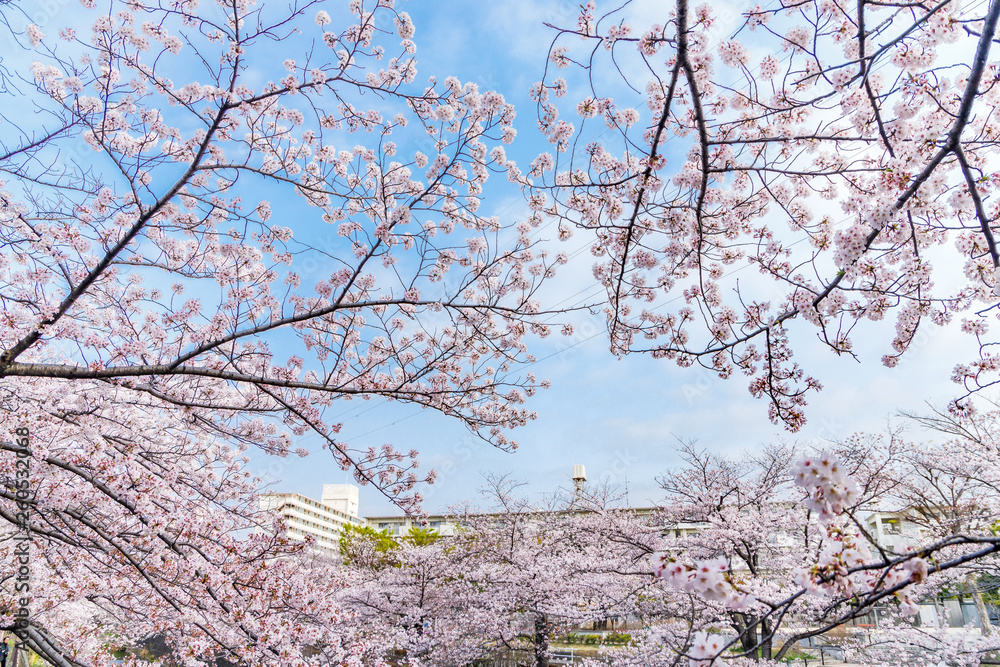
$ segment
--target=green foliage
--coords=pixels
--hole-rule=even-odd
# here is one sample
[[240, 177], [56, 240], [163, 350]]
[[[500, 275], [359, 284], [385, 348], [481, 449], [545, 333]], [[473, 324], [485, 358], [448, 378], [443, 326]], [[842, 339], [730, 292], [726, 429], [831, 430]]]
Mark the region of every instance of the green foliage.
[[604, 645], [623, 646], [631, 643], [632, 639], [630, 635], [622, 632], [614, 631], [604, 637]]
[[414, 546], [423, 546], [435, 543], [443, 537], [437, 530], [427, 528], [423, 528], [412, 525], [407, 534], [402, 537], [402, 541]]
[[400, 547], [387, 530], [376, 530], [368, 526], [345, 525], [340, 532], [339, 548], [342, 559], [345, 565], [375, 569], [380, 569], [390, 566], [399, 566], [394, 553]]
[[564, 643], [570, 645], [577, 645], [581, 644], [588, 645], [623, 646], [630, 644], [633, 641], [631, 635], [618, 631], [614, 631], [605, 635], [576, 633], [569, 633], [562, 638], [560, 643]]
[[[811, 662], [820, 662], [820, 658], [817, 655], [800, 650], [796, 648], [791, 648], [781, 660], [781, 662], [788, 663], [808, 661]], [[759, 660], [759, 649], [757, 652]]]

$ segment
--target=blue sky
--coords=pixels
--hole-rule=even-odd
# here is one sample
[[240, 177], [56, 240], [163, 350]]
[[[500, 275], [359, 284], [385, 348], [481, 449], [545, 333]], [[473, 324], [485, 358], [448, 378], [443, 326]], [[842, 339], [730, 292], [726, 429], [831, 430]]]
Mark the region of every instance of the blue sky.
[[[742, 377], [723, 382], [700, 368], [681, 369], [671, 362], [636, 356], [618, 360], [609, 354], [602, 315], [574, 314], [576, 333], [569, 339], [551, 338], [537, 341], [533, 351], [539, 361], [531, 370], [553, 384], [528, 404], [540, 414], [536, 421], [512, 434], [522, 446], [515, 454], [498, 451], [472, 437], [460, 424], [431, 411], [380, 401], [341, 404], [342, 437], [358, 449], [390, 442], [402, 450], [417, 448], [423, 465], [438, 470], [438, 483], [424, 491], [426, 510], [433, 512], [475, 496], [485, 473], [508, 472], [527, 483], [526, 492], [540, 494], [568, 487], [572, 463], [585, 464], [591, 480], [627, 486], [630, 505], [648, 505], [659, 499], [656, 477], [678, 463], [674, 451], [679, 440], [695, 440], [706, 450], [734, 454], [780, 439], [806, 446], [818, 446], [858, 431], [883, 431], [897, 412], [926, 412], [929, 404], [943, 408], [957, 388], [948, 380], [958, 347], [967, 343], [952, 331], [927, 326], [896, 369], [884, 369], [879, 359], [891, 351], [892, 321], [868, 325], [855, 339], [859, 361], [836, 357], [796, 321], [791, 328], [799, 362], [825, 386], [823, 391], [810, 397], [808, 425], [796, 435], [768, 422], [766, 404], [751, 398]], [[463, 0], [435, 3], [410, 1], [399, 5], [414, 17], [420, 78], [454, 75], [503, 92], [518, 108], [518, 142], [507, 152], [523, 165], [548, 146], [534, 128], [534, 106], [527, 97], [528, 86], [539, 79], [553, 33], [542, 22], [574, 25], [577, 2], [514, 0], [500, 4]], [[254, 462], [258, 472], [275, 482], [274, 488], [319, 497], [322, 483], [343, 482], [346, 474], [325, 463], [323, 451], [306, 458]], [[590, 274], [589, 253], [580, 252], [552, 285], [549, 300], [575, 304], [601, 293]], [[485, 205], [508, 220], [517, 220], [526, 207], [495, 178], [486, 192]], [[373, 489], [361, 490], [361, 515], [399, 513]], [[570, 252], [585, 248], [586, 240], [579, 235], [560, 249]], [[640, 1], [633, 11], [654, 13], [662, 4]], [[721, 5], [722, 29], [736, 15]]]
[[[433, 512], [475, 496], [485, 473], [507, 473], [526, 482], [529, 493], [547, 493], [568, 485], [572, 464], [585, 464], [591, 480], [619, 484], [633, 506], [649, 505], [659, 498], [656, 477], [679, 463], [674, 453], [678, 441], [694, 440], [707, 450], [733, 454], [779, 439], [814, 447], [861, 430], [882, 431], [896, 412], [925, 412], [930, 404], [942, 408], [957, 392], [948, 375], [968, 342], [954, 331], [926, 325], [897, 368], [885, 369], [879, 359], [891, 350], [892, 322], [865, 323], [854, 338], [859, 361], [837, 357], [816, 341], [811, 330], [794, 321], [790, 329], [799, 363], [825, 386], [822, 392], [810, 396], [807, 427], [794, 435], [768, 422], [766, 404], [751, 398], [742, 377], [723, 382], [701, 368], [680, 369], [671, 362], [636, 356], [618, 360], [609, 354], [602, 315], [580, 312], [570, 316], [577, 330], [571, 338], [553, 337], [535, 341], [531, 351], [539, 360], [530, 370], [553, 384], [529, 402], [539, 419], [512, 434], [522, 447], [515, 453], [500, 452], [470, 435], [461, 424], [432, 411], [382, 400], [341, 402], [330, 413], [345, 424], [339, 436], [357, 450], [392, 442], [399, 450], [419, 449], [423, 467], [438, 470], [438, 483], [421, 491], [428, 498], [424, 509]], [[507, 150], [524, 168], [540, 151], [552, 150], [535, 128], [534, 105], [527, 96], [529, 86], [540, 78], [553, 32], [543, 24], [574, 25], [578, 3], [567, 0], [509, 0], [501, 4], [473, 0], [409, 1], [398, 4], [415, 18], [419, 82], [433, 75], [440, 81], [450, 75], [502, 92], [518, 109], [518, 141]], [[255, 456], [250, 470], [266, 479], [272, 490], [293, 491], [319, 498], [322, 484], [345, 482], [345, 473], [308, 437], [298, 444], [314, 450], [307, 458], [272, 459]], [[602, 294], [591, 275], [587, 239], [579, 234], [559, 248], [574, 257], [545, 292], [546, 304], [577, 305], [598, 300]], [[496, 175], [487, 186], [483, 213], [500, 215], [507, 223], [525, 218], [527, 209], [517, 192]], [[399, 512], [372, 488], [361, 489], [361, 513], [366, 516]], [[735, 3], [717, 3], [719, 39], [736, 23]], [[630, 11], [664, 23], [662, 2], [637, 0]], [[56, 14], [38, 9], [31, 17], [54, 36]], [[78, 3], [63, 1], [44, 6], [79, 12]], [[620, 98], [621, 105], [643, 107], [641, 98]], [[552, 227], [538, 231], [540, 239], [552, 235]], [[298, 56], [297, 46], [281, 57]], [[310, 268], [302, 264], [295, 269], [308, 275]], [[6, 64], [19, 54], [11, 49]]]

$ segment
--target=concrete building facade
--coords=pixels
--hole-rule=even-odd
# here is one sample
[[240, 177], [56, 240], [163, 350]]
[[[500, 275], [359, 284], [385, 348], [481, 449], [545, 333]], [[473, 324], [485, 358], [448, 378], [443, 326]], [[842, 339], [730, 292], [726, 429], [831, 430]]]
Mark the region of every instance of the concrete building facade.
[[346, 525], [364, 526], [367, 522], [358, 516], [358, 487], [348, 484], [324, 485], [322, 501], [317, 501], [297, 493], [275, 493], [261, 495], [259, 503], [260, 509], [276, 512], [284, 519], [287, 529], [287, 534], [290, 539], [303, 541], [309, 536], [315, 538], [315, 549], [321, 553], [333, 556], [339, 556], [339, 539], [342, 528]]

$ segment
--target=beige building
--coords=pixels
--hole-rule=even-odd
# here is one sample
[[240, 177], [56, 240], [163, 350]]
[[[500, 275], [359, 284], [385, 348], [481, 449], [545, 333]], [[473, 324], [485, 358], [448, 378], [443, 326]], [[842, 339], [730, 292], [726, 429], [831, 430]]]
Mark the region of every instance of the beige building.
[[884, 511], [874, 510], [863, 520], [869, 534], [881, 548], [898, 553], [905, 552], [907, 548], [917, 546], [920, 542], [924, 532], [923, 528], [916, 522], [909, 511]]
[[366, 517], [367, 525], [376, 530], [385, 530], [392, 536], [397, 538], [405, 536], [412, 528], [424, 528], [433, 530], [442, 535], [447, 536], [453, 535], [455, 529], [458, 524], [459, 518], [451, 515], [432, 515], [414, 518], [403, 515]]

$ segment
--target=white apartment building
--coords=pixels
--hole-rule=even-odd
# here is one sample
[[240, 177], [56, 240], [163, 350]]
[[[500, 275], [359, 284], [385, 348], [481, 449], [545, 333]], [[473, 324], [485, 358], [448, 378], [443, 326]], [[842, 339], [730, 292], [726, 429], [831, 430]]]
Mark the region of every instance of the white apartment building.
[[[275, 493], [262, 495], [259, 503], [260, 509], [276, 511], [286, 520], [289, 538], [302, 540], [309, 534], [316, 539], [316, 546], [321, 552], [339, 555], [339, 540], [341, 527], [348, 523], [358, 526], [367, 526], [379, 531], [384, 530], [395, 538], [402, 538], [413, 528], [424, 528], [433, 530], [444, 536], [451, 536], [461, 522], [461, 517], [453, 515], [433, 515], [416, 518], [403, 515], [378, 516], [359, 518], [359, 488], [352, 484], [325, 484], [320, 502], [297, 493]], [[581, 496], [584, 492], [586, 477], [584, 466], [574, 464], [572, 479], [576, 495]], [[686, 526], [681, 529], [685, 532], [693, 528]]]
[[342, 527], [346, 525], [365, 526], [366, 522], [358, 516], [359, 498], [359, 488], [351, 484], [328, 484], [323, 486], [322, 500], [317, 501], [297, 493], [280, 493], [262, 494], [259, 503], [260, 509], [273, 511], [279, 513], [286, 523], [288, 538], [303, 541], [308, 535], [316, 539], [315, 546], [320, 553], [339, 557], [339, 538]]

